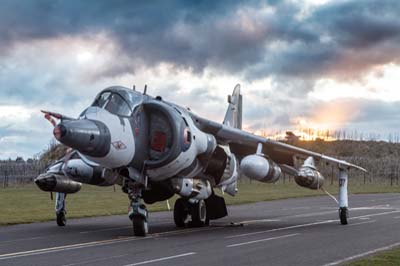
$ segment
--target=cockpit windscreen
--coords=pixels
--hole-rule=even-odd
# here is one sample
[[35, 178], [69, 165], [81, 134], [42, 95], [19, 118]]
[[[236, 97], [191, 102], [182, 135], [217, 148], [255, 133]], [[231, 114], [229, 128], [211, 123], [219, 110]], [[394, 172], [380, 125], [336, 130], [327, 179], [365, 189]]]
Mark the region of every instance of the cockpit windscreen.
[[122, 116], [130, 116], [135, 107], [142, 101], [142, 95], [138, 93], [124, 90], [117, 91], [105, 91], [98, 96], [92, 105], [98, 107], [103, 108], [111, 113]]

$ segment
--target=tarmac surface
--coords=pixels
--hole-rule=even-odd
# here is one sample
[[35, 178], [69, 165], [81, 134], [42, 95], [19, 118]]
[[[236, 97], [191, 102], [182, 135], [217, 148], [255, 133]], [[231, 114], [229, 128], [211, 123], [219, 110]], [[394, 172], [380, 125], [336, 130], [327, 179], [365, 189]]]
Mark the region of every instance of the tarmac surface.
[[0, 227], [0, 265], [128, 265], [308, 265], [337, 265], [384, 250], [400, 246], [400, 194], [389, 194], [350, 195], [350, 220], [348, 225], [340, 225], [336, 203], [328, 197], [317, 197], [264, 202], [228, 207], [229, 216], [219, 220], [212, 221], [209, 227], [197, 228], [175, 229], [171, 212], [150, 213], [150, 231], [147, 237], [132, 237], [132, 228], [128, 216], [114, 216], [67, 220], [67, 227], [58, 227], [54, 222], [48, 222]]

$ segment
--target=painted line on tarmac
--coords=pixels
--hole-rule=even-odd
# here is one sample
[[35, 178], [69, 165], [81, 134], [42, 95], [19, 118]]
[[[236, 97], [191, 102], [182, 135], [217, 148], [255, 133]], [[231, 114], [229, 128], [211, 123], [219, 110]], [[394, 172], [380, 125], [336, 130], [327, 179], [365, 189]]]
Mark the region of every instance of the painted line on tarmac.
[[188, 253], [180, 254], [172, 256], [166, 257], [150, 260], [125, 265], [126, 266], [131, 266], [142, 265], [152, 263], [168, 260], [184, 257], [193, 255], [197, 254], [194, 252], [190, 252]]
[[367, 256], [379, 252], [389, 250], [393, 248], [398, 247], [400, 246], [400, 242], [398, 242], [391, 245], [375, 249], [370, 251], [355, 255], [339, 260], [323, 265], [324, 266], [332, 266], [337, 265], [353, 260]]
[[[284, 227], [283, 227], [272, 229], [261, 231], [259, 231], [248, 233], [233, 235], [225, 237], [227, 239], [232, 238], [243, 237], [247, 236], [260, 234], [278, 231], [287, 230], [298, 228], [308, 227], [317, 225], [330, 223], [339, 221], [336, 219], [334, 220], [328, 220], [317, 222], [302, 224]], [[371, 217], [384, 215], [396, 213], [400, 213], [400, 210], [396, 210], [398, 211], [393, 211], [380, 213], [374, 214], [365, 215], [354, 217], [349, 218], [349, 220], [358, 219], [367, 217]]]
[[248, 224], [261, 223], [274, 222], [278, 222], [282, 220], [279, 219], [259, 219], [255, 220], [249, 220], [238, 222], [241, 224]]
[[[82, 234], [95, 233], [97, 232], [110, 231], [116, 230], [127, 229], [132, 228], [132, 225], [128, 226], [118, 227], [110, 228], [106, 228], [94, 230], [82, 231], [78, 233]], [[150, 226], [154, 226], [165, 225], [171, 224], [171, 222], [163, 222], [161, 223], [151, 223]]]
[[266, 233], [279, 231], [292, 229], [297, 228], [307, 227], [315, 225], [324, 224], [328, 223], [337, 222], [337, 220], [327, 220], [325, 221], [318, 222], [303, 224], [295, 225], [291, 226], [283, 227], [272, 229], [267, 230], [241, 234], [233, 235], [225, 237], [227, 239], [233, 238], [242, 237], [260, 234]]
[[[317, 212], [307, 213], [292, 215], [285, 216], [279, 217], [283, 219], [298, 218], [304, 218], [308, 217], [321, 216], [338, 212], [338, 208], [337, 207], [333, 210], [329, 211]], [[399, 210], [395, 208], [388, 208], [380, 206], [372, 206], [370, 207], [363, 207], [353, 208], [349, 208], [349, 211], [354, 211], [373, 210]]]
[[82, 231], [78, 233], [82, 234], [85, 234], [98, 232], [109, 231], [118, 230], [132, 228], [132, 226], [125, 226], [123, 227], [107, 228], [95, 230]]
[[349, 227], [358, 225], [367, 224], [373, 223], [377, 221], [375, 220], [368, 220], [370, 221], [366, 221], [352, 224], [348, 224], [347, 226]]
[[5, 254], [0, 254], [0, 260], [4, 260], [22, 257], [58, 252], [85, 248], [97, 246], [107, 245], [126, 242], [142, 240], [148, 239], [152, 239], [158, 237], [183, 234], [201, 231], [209, 231], [224, 228], [222, 227], [207, 227], [205, 228], [189, 229], [169, 231], [165, 232], [151, 234], [146, 237], [126, 237], [117, 239], [113, 239], [105, 240], [74, 244], [62, 246], [46, 248], [41, 249], [18, 252]]
[[291, 234], [275, 237], [273, 237], [262, 239], [251, 241], [245, 242], [234, 244], [232, 244], [225, 247], [236, 247], [246, 245], [253, 244], [261, 242], [276, 240], [286, 238], [295, 236], [301, 234], [299, 233], [294, 233], [296, 234]]
[[349, 208], [350, 211], [363, 210], [394, 210], [397, 208], [392, 207], [388, 204], [384, 205], [381, 205], [361, 207]]
[[[389, 207], [389, 205], [374, 205], [376, 206], [365, 207], [361, 207], [349, 208], [349, 211], [354, 211], [373, 210], [399, 210], [393, 207]], [[283, 218], [299, 218], [306, 217], [319, 216], [332, 213], [336, 213], [338, 212], [338, 208], [337, 207], [334, 210], [328, 211], [319, 212], [307, 213], [304, 214], [290, 215]]]

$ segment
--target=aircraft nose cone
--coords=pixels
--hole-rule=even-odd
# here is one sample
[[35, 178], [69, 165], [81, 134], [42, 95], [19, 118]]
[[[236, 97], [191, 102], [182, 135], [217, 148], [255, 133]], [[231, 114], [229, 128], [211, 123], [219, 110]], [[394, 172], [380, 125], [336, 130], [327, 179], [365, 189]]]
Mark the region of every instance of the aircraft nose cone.
[[64, 125], [60, 124], [58, 125], [54, 128], [53, 133], [54, 137], [59, 141], [66, 135], [67, 131], [66, 127]]
[[82, 153], [94, 157], [103, 157], [109, 152], [111, 143], [111, 137], [110, 132], [107, 126], [103, 123], [99, 121], [84, 119], [79, 120], [70, 120], [64, 121], [55, 127], [53, 133], [57, 140], [65, 145], [77, 150]]

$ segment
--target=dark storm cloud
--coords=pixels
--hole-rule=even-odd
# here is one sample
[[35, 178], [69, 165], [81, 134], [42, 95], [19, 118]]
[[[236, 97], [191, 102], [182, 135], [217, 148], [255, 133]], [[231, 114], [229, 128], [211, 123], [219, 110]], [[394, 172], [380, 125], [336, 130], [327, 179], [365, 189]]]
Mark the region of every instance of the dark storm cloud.
[[[258, 88], [247, 92], [244, 86], [244, 121], [253, 131], [262, 128], [277, 130], [294, 126], [293, 117], [310, 117], [327, 103], [310, 98], [307, 93], [315, 89], [316, 80], [323, 78], [333, 78], [341, 81], [359, 79], [373, 67], [389, 63], [400, 63], [400, 1], [390, 0], [336, 1], [304, 10], [304, 4], [296, 1], [186, 1], [68, 0], [37, 0], [33, 1], [13, 0], [2, 0], [0, 10], [0, 105], [21, 105], [36, 111], [34, 117], [25, 123], [28, 127], [36, 126], [33, 133], [18, 124], [0, 128], [0, 140], [3, 146], [10, 145], [9, 150], [20, 149], [15, 141], [26, 137], [26, 147], [30, 147], [24, 154], [33, 154], [46, 144], [51, 135], [50, 125], [45, 124], [38, 110], [46, 108], [73, 116], [90, 103], [95, 94], [104, 86], [139, 78], [140, 87], [144, 84], [149, 75], [149, 93], [180, 104], [217, 121], [221, 121], [226, 108], [226, 97], [214, 91], [221, 82], [210, 82], [216, 77], [236, 78]], [[359, 106], [359, 113], [346, 126], [353, 126], [362, 131], [389, 130], [398, 131], [400, 118], [400, 109], [398, 103], [352, 99], [344, 104]], [[85, 51], [91, 52], [95, 51], [107, 62], [80, 64], [74, 61], [75, 57]], [[181, 87], [174, 75], [179, 75], [181, 69], [193, 71], [182, 76], [188, 85], [191, 78], [199, 78], [191, 88]], [[270, 78], [265, 90], [261, 86], [256, 86], [257, 79]], [[157, 73], [160, 63], [167, 63], [168, 74]], [[65, 44], [69, 40], [78, 40], [78, 45], [69, 47]], [[87, 46], [92, 44], [100, 45], [92, 50]], [[76, 49], [80, 43], [84, 44], [82, 50]], [[159, 81], [159, 77], [165, 77], [165, 83]], [[157, 88], [153, 88], [155, 82], [161, 85]]]
[[267, 76], [288, 76], [316, 78], [322, 75], [341, 76], [357, 75], [373, 66], [390, 62], [398, 62], [400, 58], [400, 23], [398, 19], [400, 12], [400, 2], [392, 0], [342, 1], [320, 6], [308, 16], [299, 19], [301, 5], [290, 2], [269, 1], [272, 12], [259, 12], [268, 2], [260, 1], [92, 1], [64, 1], [43, 0], [39, 1], [3, 1], [0, 13], [0, 42], [3, 52], [14, 43], [32, 40], [54, 38], [66, 35], [88, 35], [98, 33], [108, 34], [119, 46], [120, 56], [129, 59], [123, 63], [111, 63], [101, 74], [114, 76], [125, 73], [133, 73], [138, 64], [153, 66], [163, 62], [171, 63], [178, 68], [191, 69], [198, 72], [209, 66], [226, 72], [238, 74], [243, 72], [248, 79], [261, 78]]

